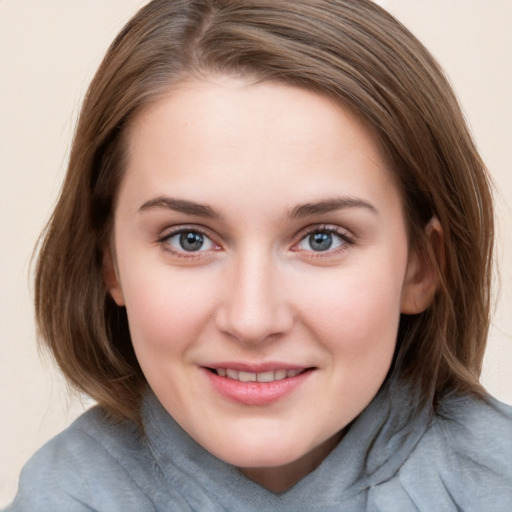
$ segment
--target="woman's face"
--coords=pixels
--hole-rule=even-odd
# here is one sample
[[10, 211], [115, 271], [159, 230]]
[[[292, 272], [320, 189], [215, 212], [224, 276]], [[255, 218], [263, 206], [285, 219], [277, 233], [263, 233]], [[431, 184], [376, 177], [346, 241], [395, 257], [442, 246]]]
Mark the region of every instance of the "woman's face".
[[337, 441], [340, 431], [366, 407], [378, 391], [388, 371], [394, 351], [400, 312], [410, 304], [415, 278], [415, 264], [411, 263], [400, 196], [379, 147], [363, 125], [327, 99], [309, 91], [280, 84], [251, 82], [225, 77], [185, 82], [136, 116], [128, 132], [128, 159], [115, 213], [113, 270], [106, 279], [116, 303], [126, 306], [134, 348], [147, 381], [165, 408], [192, 438], [217, 457], [242, 468], [256, 480], [264, 483], [264, 471], [307, 472], [318, 464]]

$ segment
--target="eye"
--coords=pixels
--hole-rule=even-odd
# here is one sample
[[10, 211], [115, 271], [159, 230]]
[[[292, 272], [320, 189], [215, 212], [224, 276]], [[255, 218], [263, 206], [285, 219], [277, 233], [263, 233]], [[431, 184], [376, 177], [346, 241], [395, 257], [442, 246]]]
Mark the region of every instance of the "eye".
[[333, 251], [353, 242], [349, 237], [339, 232], [335, 229], [326, 228], [324, 229], [317, 229], [304, 236], [296, 246], [297, 250], [319, 252]]
[[172, 250], [179, 252], [188, 252], [186, 253], [207, 251], [217, 247], [207, 235], [196, 230], [187, 229], [183, 229], [170, 234], [161, 240], [161, 241], [170, 246]]

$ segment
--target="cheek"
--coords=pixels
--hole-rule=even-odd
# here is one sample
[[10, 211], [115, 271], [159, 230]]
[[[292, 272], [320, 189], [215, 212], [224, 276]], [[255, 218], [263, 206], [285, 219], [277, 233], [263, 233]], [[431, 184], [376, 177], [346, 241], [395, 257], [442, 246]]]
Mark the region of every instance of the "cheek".
[[392, 267], [382, 268], [380, 272], [378, 268], [365, 267], [361, 270], [355, 269], [345, 269], [329, 279], [324, 281], [323, 286], [308, 286], [309, 293], [297, 291], [297, 297], [300, 293], [302, 317], [309, 330], [314, 331], [330, 351], [342, 353], [344, 357], [355, 358], [374, 357], [378, 359], [394, 350], [400, 315], [400, 305], [402, 281], [402, 272], [394, 272]]
[[191, 284], [197, 281], [186, 277], [185, 273], [173, 272], [168, 267], [161, 272], [151, 274], [146, 268], [146, 273], [139, 274], [136, 272], [130, 273], [123, 285], [124, 294], [132, 339], [135, 348], [139, 353], [143, 350], [159, 353], [178, 351], [186, 343], [192, 343], [212, 315], [213, 295], [212, 290], [205, 286], [196, 286]]

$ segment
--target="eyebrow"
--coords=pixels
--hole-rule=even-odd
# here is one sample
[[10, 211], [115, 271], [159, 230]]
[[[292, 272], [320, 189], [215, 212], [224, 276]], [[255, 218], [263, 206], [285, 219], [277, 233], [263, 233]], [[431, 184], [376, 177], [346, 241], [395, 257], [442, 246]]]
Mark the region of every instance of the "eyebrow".
[[164, 196], [160, 196], [144, 203], [139, 209], [140, 212], [145, 212], [149, 210], [163, 208], [186, 214], [217, 219], [222, 218], [222, 214], [217, 210], [208, 205], [182, 199], [177, 199]]
[[361, 199], [352, 197], [339, 197], [337, 198], [329, 199], [311, 203], [307, 203], [296, 206], [288, 213], [288, 217], [291, 219], [303, 218], [308, 216], [329, 213], [342, 209], [363, 208], [368, 210], [375, 214], [378, 214], [378, 210], [370, 203]]
[[[361, 199], [350, 197], [340, 197], [338, 198], [328, 199], [316, 202], [300, 204], [289, 211], [288, 216], [290, 220], [303, 218], [308, 216], [329, 213], [342, 209], [359, 208], [364, 208], [376, 214], [378, 213], [377, 209], [371, 204]], [[144, 203], [138, 210], [144, 212], [149, 210], [163, 208], [186, 214], [215, 219], [220, 219], [224, 217], [218, 210], [208, 205], [182, 199], [178, 199], [164, 196], [160, 196]]]

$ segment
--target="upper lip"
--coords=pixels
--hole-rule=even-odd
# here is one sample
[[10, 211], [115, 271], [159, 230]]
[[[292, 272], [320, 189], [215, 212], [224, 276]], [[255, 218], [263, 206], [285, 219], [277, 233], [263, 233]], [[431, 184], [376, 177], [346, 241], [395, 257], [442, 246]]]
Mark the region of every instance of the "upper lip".
[[301, 371], [312, 367], [311, 366], [286, 363], [282, 362], [272, 362], [252, 363], [236, 361], [227, 361], [225, 362], [218, 362], [202, 365], [203, 367], [213, 369], [231, 369], [246, 372], [255, 373], [259, 373], [282, 370], [297, 370]]

